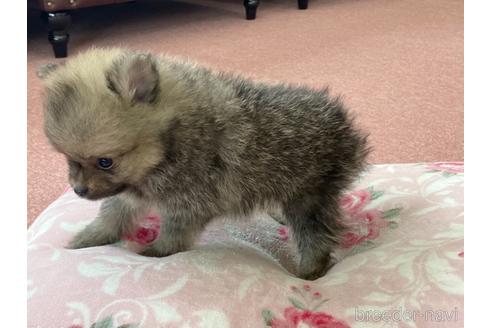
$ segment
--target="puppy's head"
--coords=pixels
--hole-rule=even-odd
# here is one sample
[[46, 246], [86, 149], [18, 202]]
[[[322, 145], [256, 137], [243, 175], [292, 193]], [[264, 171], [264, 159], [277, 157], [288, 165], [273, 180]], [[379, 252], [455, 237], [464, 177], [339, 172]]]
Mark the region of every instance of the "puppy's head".
[[38, 75], [43, 79], [45, 86], [45, 133], [55, 149], [66, 156], [69, 166], [69, 181], [75, 192], [82, 197], [89, 199], [99, 199], [117, 194], [130, 185], [137, 185], [144, 176], [162, 160], [162, 145], [159, 139], [158, 125], [160, 117], [155, 108], [160, 96], [160, 89], [158, 65], [150, 55], [140, 55], [117, 49], [93, 49], [76, 57], [62, 65], [49, 65], [39, 70]]

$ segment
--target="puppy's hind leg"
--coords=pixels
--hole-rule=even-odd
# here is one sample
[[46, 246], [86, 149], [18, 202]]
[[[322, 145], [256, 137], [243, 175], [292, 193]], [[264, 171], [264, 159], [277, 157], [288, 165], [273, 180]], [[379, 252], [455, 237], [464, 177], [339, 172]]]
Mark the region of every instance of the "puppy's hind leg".
[[339, 222], [340, 212], [338, 201], [326, 196], [302, 196], [286, 204], [284, 211], [287, 220], [292, 229], [301, 257], [298, 270], [298, 276], [303, 279], [314, 280], [324, 275], [327, 271], [332, 263], [330, 254], [339, 241], [339, 237], [344, 228]]
[[120, 240], [121, 236], [127, 229], [137, 210], [133, 208], [126, 202], [117, 196], [106, 199], [103, 203], [99, 211], [98, 215], [95, 220], [88, 225], [81, 231], [75, 235], [66, 248], [75, 249], [98, 246], [115, 243]]

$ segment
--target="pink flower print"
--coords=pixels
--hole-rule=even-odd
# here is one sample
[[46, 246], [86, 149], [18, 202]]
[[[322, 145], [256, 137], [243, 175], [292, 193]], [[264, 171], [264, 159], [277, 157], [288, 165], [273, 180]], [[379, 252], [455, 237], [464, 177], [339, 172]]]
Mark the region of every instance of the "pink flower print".
[[305, 313], [303, 322], [307, 324], [309, 327], [320, 328], [350, 328], [350, 326], [344, 322], [339, 320], [328, 314], [321, 312], [316, 312], [304, 311]]
[[350, 248], [361, 243], [363, 241], [363, 237], [358, 235], [358, 234], [348, 231], [350, 232], [345, 232], [342, 236], [343, 238], [341, 243], [341, 247], [344, 248]]
[[293, 307], [289, 307], [284, 310], [284, 317], [283, 319], [275, 318], [271, 320], [270, 325], [273, 328], [296, 328], [301, 321], [301, 317], [302, 313], [295, 308]]
[[81, 325], [73, 324], [75, 325], [71, 325], [67, 328], [83, 328], [83, 326]]
[[299, 310], [293, 307], [289, 307], [284, 310], [284, 318], [273, 318], [270, 322], [270, 326], [273, 328], [297, 328], [301, 326], [305, 327], [320, 328], [350, 328], [350, 326], [344, 322], [339, 320], [328, 314], [321, 312], [313, 312], [309, 310]]
[[146, 245], [153, 242], [157, 237], [158, 233], [158, 231], [154, 229], [141, 227], [142, 228], [139, 228], [134, 236], [133, 241], [137, 242], [143, 245]]
[[372, 240], [379, 237], [381, 229], [389, 225], [389, 222], [383, 219], [382, 212], [376, 209], [369, 210], [360, 212], [350, 217], [346, 224], [350, 229], [350, 231], [346, 232], [342, 235], [343, 239], [341, 244], [342, 248], [349, 248], [359, 244], [366, 240]]
[[381, 211], [374, 209], [366, 211], [360, 213], [359, 216], [363, 222], [367, 224], [368, 228], [368, 233], [365, 239], [375, 239], [379, 237], [381, 229], [387, 227], [389, 224], [389, 222], [383, 219], [382, 216]]
[[268, 327], [277, 328], [309, 328], [350, 328], [345, 322], [337, 319], [331, 315], [323, 312], [316, 312], [314, 311], [329, 299], [322, 300], [321, 303], [319, 299], [322, 295], [319, 291], [313, 291], [312, 285], [306, 284], [299, 288], [295, 286], [290, 286], [290, 289], [297, 294], [301, 295], [304, 299], [305, 303], [293, 297], [288, 297], [293, 306], [286, 307], [283, 312], [283, 318], [275, 317], [271, 311], [267, 310], [263, 311], [262, 315]]
[[149, 215], [138, 221], [138, 226], [135, 231], [125, 237], [127, 240], [138, 243], [142, 245], [147, 245], [151, 243], [157, 239], [159, 235], [160, 227], [160, 222], [161, 220], [159, 216], [155, 215]]
[[352, 215], [357, 213], [370, 201], [371, 197], [371, 193], [367, 190], [359, 190], [343, 196], [340, 201], [340, 205], [344, 211], [348, 214]]
[[458, 256], [464, 258], [464, 251], [462, 251], [458, 253]]
[[290, 240], [289, 239], [289, 230], [286, 226], [282, 226], [277, 229], [279, 230], [277, 230], [281, 240], [286, 241]]
[[454, 174], [464, 173], [464, 163], [460, 162], [435, 162], [437, 163], [432, 163], [426, 166], [430, 170], [436, 171], [440, 171], [445, 173]]

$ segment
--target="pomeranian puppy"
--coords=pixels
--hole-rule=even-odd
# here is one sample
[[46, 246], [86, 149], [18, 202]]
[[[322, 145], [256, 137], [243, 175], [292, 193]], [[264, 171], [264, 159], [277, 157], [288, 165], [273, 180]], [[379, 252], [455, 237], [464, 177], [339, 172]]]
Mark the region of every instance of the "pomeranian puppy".
[[342, 230], [339, 198], [364, 168], [368, 150], [366, 135], [353, 127], [353, 120], [337, 97], [331, 99], [326, 90], [315, 90], [305, 87], [259, 83], [233, 75], [220, 73], [169, 57], [160, 57], [117, 48], [113, 49], [93, 49], [81, 54], [62, 65], [48, 65], [38, 71], [45, 84], [45, 132], [54, 148], [67, 157], [69, 170], [69, 181], [76, 194], [90, 200], [104, 199], [97, 217], [70, 242], [68, 248], [82, 248], [115, 243], [127, 232], [133, 219], [145, 214], [151, 207], [159, 210], [164, 220], [159, 238], [143, 251], [142, 255], [160, 257], [187, 250], [198, 235], [212, 219], [220, 216], [246, 217], [256, 210], [280, 207], [284, 221], [290, 226], [300, 254], [298, 276], [305, 279], [315, 279], [325, 274], [330, 264], [330, 253], [337, 244]]

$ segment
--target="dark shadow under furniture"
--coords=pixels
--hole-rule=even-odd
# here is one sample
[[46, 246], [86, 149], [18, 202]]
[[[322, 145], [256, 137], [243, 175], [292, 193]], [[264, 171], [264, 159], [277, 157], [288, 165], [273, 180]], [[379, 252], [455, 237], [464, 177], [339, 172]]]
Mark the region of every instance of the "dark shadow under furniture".
[[[98, 6], [130, 2], [134, 2], [137, 0], [27, 0], [28, 8], [40, 10], [46, 18], [49, 28], [48, 39], [52, 46], [56, 58], [62, 58], [67, 56], [67, 52], [69, 37], [68, 29], [71, 23], [71, 17], [70, 12], [77, 9]], [[246, 19], [253, 20], [256, 18], [256, 13], [260, 0], [244, 0], [244, 5], [246, 13]], [[306, 9], [308, 4], [308, 0], [298, 0], [298, 9]]]
[[308, 0], [298, 0], [298, 8], [301, 9], [307, 9], [308, 5]]

